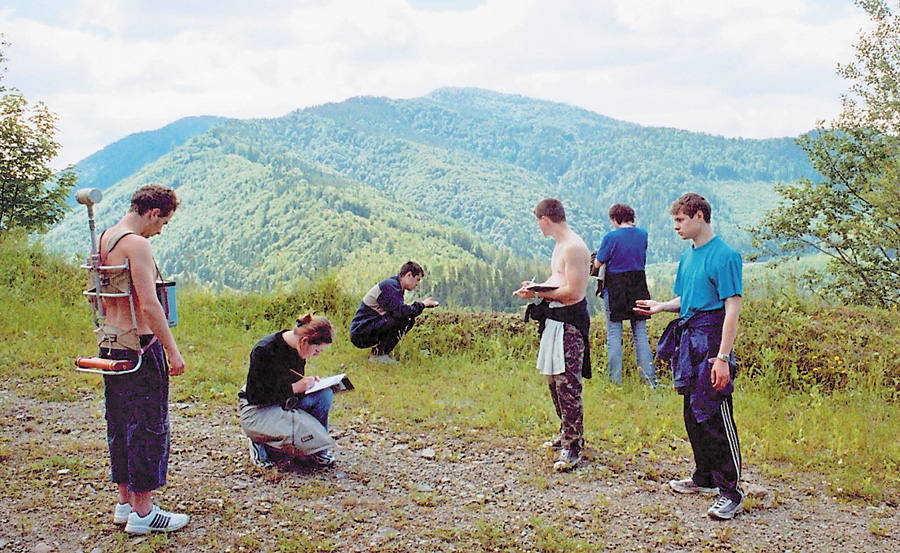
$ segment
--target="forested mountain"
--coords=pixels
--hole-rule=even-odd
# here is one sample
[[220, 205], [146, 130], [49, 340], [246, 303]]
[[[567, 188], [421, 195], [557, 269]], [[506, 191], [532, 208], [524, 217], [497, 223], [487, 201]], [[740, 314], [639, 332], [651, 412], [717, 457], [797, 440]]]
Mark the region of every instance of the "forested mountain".
[[790, 138], [763, 140], [728, 139], [673, 129], [639, 127], [569, 106], [472, 89], [441, 89], [423, 98], [397, 101], [374, 98], [359, 98], [298, 112], [267, 124], [245, 122], [246, 136], [254, 136], [262, 143], [283, 139], [291, 149], [373, 186], [432, 209], [449, 213], [490, 242], [523, 251], [548, 252], [547, 242], [534, 235], [531, 207], [546, 195], [560, 197], [570, 211], [573, 225], [593, 247], [610, 228], [607, 215], [610, 204], [627, 202], [638, 210], [638, 223], [651, 231], [650, 262], [672, 260], [684, 247], [672, 230], [667, 207], [684, 191], [696, 191], [709, 198], [716, 208], [717, 230], [742, 250], [749, 248], [749, 238], [735, 228], [760, 218], [763, 208], [774, 205], [773, 183], [813, 175], [806, 158]]
[[[419, 99], [358, 98], [302, 110], [274, 120], [223, 120], [111, 187], [98, 210], [99, 227], [110, 225], [126, 210], [128, 197], [139, 184], [154, 181], [177, 187], [183, 206], [155, 245], [165, 273], [243, 289], [266, 288], [333, 269], [350, 289], [363, 290], [410, 258], [424, 263], [429, 273], [422, 287], [452, 304], [503, 309], [512, 305], [508, 295], [521, 279], [546, 276], [551, 240], [540, 235], [531, 212], [536, 202], [549, 195], [561, 198], [567, 207], [570, 223], [593, 248], [610, 228], [606, 213], [613, 202], [628, 202], [638, 211], [638, 224], [651, 232], [649, 262], [674, 260], [685, 245], [671, 229], [668, 205], [684, 191], [699, 191], [714, 204], [714, 228], [744, 252], [750, 241], [736, 226], [755, 222], [765, 209], [774, 206], [773, 183], [813, 175], [805, 157], [790, 138], [763, 140], [729, 139], [673, 129], [640, 127], [566, 105], [473, 89], [441, 89]], [[46, 238], [51, 247], [70, 252], [88, 249], [86, 216], [80, 206]], [[122, 163], [133, 168], [140, 164], [132, 159]]]
[[[181, 282], [196, 282], [255, 291], [290, 290], [293, 284], [334, 272], [346, 288], [361, 294], [378, 280], [395, 273], [402, 263], [413, 258], [424, 265], [429, 275], [414, 297], [434, 295], [450, 306], [508, 310], [517, 304], [510, 295], [510, 284], [546, 269], [546, 263], [514, 255], [509, 249], [487, 245], [443, 214], [433, 214], [385, 199], [372, 187], [346, 179], [329, 170], [312, 166], [292, 154], [273, 155], [263, 164], [232, 153], [243, 148], [226, 134], [216, 138], [215, 133], [194, 138], [189, 145], [144, 168], [140, 173], [107, 190], [95, 210], [98, 231], [115, 223], [127, 211], [132, 191], [145, 182], [163, 182], [177, 188], [181, 205], [172, 221], [153, 243], [162, 273]], [[80, 205], [45, 238], [54, 249], [82, 255], [91, 248], [86, 210]]]
[[[77, 164], [79, 187], [94, 187], [103, 190], [138, 171], [143, 167], [184, 144], [189, 138], [204, 133], [213, 125], [227, 121], [226, 118], [210, 116], [185, 117], [157, 130], [135, 133], [117, 141], [89, 156]], [[70, 203], [74, 205], [74, 194]]]

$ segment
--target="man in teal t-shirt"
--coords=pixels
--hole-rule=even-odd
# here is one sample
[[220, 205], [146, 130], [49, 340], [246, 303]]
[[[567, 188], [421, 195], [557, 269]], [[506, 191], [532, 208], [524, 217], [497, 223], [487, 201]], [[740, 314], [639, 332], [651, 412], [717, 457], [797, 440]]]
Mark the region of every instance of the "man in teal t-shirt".
[[732, 350], [736, 338], [741, 305], [742, 283], [742, 264], [740, 254], [715, 235], [710, 224], [711, 208], [706, 198], [690, 192], [680, 197], [671, 207], [676, 232], [684, 239], [694, 243], [681, 257], [673, 290], [677, 297], [664, 303], [651, 300], [639, 300], [637, 312], [651, 315], [662, 311], [678, 312], [680, 316], [667, 327], [660, 339], [656, 356], [671, 363], [676, 390], [684, 396], [684, 421], [695, 458], [696, 468], [691, 478], [670, 481], [670, 487], [677, 492], [719, 494], [707, 513], [711, 518], [730, 519], [743, 510], [743, 492], [740, 486], [741, 456], [737, 431], [732, 414], [732, 397], [735, 369]]
[[687, 249], [682, 255], [677, 272], [673, 291], [680, 300], [680, 318], [686, 320], [698, 312], [724, 308], [726, 299], [742, 295], [742, 263], [740, 254], [717, 236], [713, 236], [707, 243]]

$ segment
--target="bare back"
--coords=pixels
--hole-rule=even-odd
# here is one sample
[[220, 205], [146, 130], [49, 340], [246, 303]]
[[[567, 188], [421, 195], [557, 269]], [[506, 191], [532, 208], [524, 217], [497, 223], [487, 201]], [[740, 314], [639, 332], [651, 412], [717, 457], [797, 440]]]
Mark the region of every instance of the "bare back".
[[[106, 230], [101, 237], [100, 252], [106, 266], [116, 266], [128, 263], [131, 280], [131, 292], [134, 299], [138, 334], [148, 334], [152, 332], [142, 309], [142, 301], [157, 301], [155, 293], [155, 267], [153, 263], [148, 240], [137, 234], [129, 234], [118, 240], [112, 251], [108, 251], [109, 243], [114, 236], [128, 229], [120, 223]], [[104, 298], [105, 323], [124, 329], [132, 328], [131, 310], [128, 298]], [[148, 290], [152, 290], [152, 299], [148, 294]]]

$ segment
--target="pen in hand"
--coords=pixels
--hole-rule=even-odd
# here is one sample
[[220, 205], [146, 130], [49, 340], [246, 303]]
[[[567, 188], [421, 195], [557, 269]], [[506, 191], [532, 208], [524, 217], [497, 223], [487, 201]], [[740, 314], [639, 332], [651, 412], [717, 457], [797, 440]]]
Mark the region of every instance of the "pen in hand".
[[530, 281], [525, 281], [521, 283], [519, 289], [513, 292], [513, 296], [514, 295], [522, 299], [526, 299], [526, 296], [522, 295], [518, 295], [528, 291], [528, 287], [534, 284], [534, 281], [537, 277], [536, 273]]

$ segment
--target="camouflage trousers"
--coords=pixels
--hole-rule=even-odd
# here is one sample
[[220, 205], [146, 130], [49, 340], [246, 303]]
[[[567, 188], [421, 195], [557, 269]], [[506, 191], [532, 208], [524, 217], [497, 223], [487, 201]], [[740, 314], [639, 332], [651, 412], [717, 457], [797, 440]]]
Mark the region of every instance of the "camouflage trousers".
[[561, 448], [580, 454], [584, 446], [583, 429], [582, 368], [585, 345], [583, 337], [579, 330], [570, 324], [565, 324], [563, 342], [565, 361], [565, 371], [560, 374], [547, 376], [550, 393], [557, 414], [561, 421], [559, 437]]

